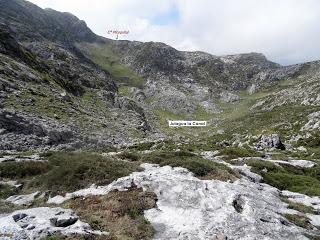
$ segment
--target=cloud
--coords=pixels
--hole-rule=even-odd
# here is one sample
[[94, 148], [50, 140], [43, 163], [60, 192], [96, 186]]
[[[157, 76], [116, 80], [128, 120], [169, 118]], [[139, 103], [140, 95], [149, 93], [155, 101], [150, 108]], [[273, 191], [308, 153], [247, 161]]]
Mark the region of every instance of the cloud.
[[124, 37], [131, 40], [146, 41], [162, 41], [181, 50], [201, 50], [217, 55], [251, 52], [262, 52], [271, 60], [285, 64], [289, 64], [320, 59], [320, 49], [317, 45], [317, 40], [320, 36], [320, 29], [318, 25], [320, 21], [320, 1], [316, 0], [210, 0], [160, 0], [156, 1], [144, 0], [110, 0], [106, 1], [96, 0], [30, 0], [42, 7], [50, 7], [57, 10], [70, 12], [87, 22], [88, 26], [97, 34], [109, 37], [106, 33], [108, 29], [130, 30], [130, 36]]

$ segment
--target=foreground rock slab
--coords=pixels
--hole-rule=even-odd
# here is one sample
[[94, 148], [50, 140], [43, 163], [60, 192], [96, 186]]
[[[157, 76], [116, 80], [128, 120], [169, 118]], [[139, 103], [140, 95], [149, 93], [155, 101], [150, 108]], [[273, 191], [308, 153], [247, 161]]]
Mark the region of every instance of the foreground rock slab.
[[89, 224], [83, 222], [79, 220], [72, 210], [60, 208], [53, 208], [44, 207], [40, 208], [36, 208], [21, 210], [16, 211], [10, 214], [0, 216], [0, 240], [25, 239], [29, 239], [31, 240], [40, 239], [43, 237], [52, 235], [56, 233], [60, 233], [64, 235], [81, 234], [81, 235], [98, 234], [108, 234], [102, 232], [96, 231], [92, 231]]
[[15, 205], [23, 206], [27, 206], [31, 205], [34, 200], [38, 198], [43, 198], [43, 195], [41, 195], [41, 192], [37, 192], [33, 193], [24, 195], [18, 195], [10, 196], [10, 197], [6, 199], [6, 201], [11, 203]]
[[130, 176], [121, 178], [106, 187], [92, 187], [68, 194], [64, 197], [60, 196], [49, 201], [60, 203], [74, 197], [93, 195], [103, 195], [114, 189], [125, 190], [134, 184], [146, 191], [151, 191], [157, 194], [158, 200], [156, 208], [145, 211], [145, 217], [149, 220], [156, 231], [154, 239], [190, 239], [194, 240], [211, 239], [291, 239], [309, 239], [303, 235], [308, 231], [294, 225], [284, 219], [283, 214], [296, 214], [294, 210], [287, 209], [287, 205], [280, 200], [280, 191], [268, 185], [251, 181], [246, 178], [242, 178], [232, 183], [215, 180], [200, 180], [187, 170], [182, 168], [160, 167], [156, 165], [143, 164], [145, 171], [131, 174]]

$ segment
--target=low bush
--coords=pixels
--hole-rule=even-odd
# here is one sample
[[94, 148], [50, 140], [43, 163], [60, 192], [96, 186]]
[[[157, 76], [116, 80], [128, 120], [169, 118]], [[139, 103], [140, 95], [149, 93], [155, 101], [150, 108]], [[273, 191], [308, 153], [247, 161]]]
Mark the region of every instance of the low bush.
[[9, 185], [4, 185], [0, 184], [0, 199], [5, 199], [13, 195], [15, 195], [19, 192], [18, 191], [15, 187], [7, 186]]
[[119, 178], [129, 175], [134, 171], [138, 171], [142, 170], [138, 163], [134, 163], [116, 160], [102, 156], [97, 154], [80, 152], [76, 153], [61, 152], [59, 153], [55, 153], [47, 154], [47, 158], [51, 167], [51, 170], [45, 174], [36, 177], [32, 182], [32, 186], [39, 187], [57, 192], [72, 191], [82, 188], [87, 187], [91, 184], [106, 185]]
[[309, 169], [294, 167], [295, 166], [285, 165], [277, 166], [271, 162], [263, 161], [250, 160], [245, 162], [252, 167], [252, 171], [257, 173], [261, 175], [265, 182], [281, 190], [287, 190], [301, 193], [306, 194], [312, 196], [320, 196], [320, 167], [309, 168]]
[[285, 217], [292, 223], [300, 227], [307, 229], [311, 229], [312, 227], [312, 226], [309, 219], [303, 216], [292, 214], [285, 214]]
[[281, 200], [289, 205], [288, 206], [289, 209], [293, 209], [298, 211], [302, 213], [316, 214], [315, 213], [315, 211], [313, 207], [304, 205], [304, 204], [296, 202], [291, 201], [286, 198], [282, 197]]
[[50, 170], [50, 167], [48, 163], [42, 162], [29, 161], [27, 162], [8, 162], [0, 163], [0, 177], [3, 178], [8, 178], [12, 179], [23, 178], [31, 176], [34, 176], [42, 174]]
[[135, 152], [124, 151], [126, 152], [123, 152], [117, 155], [120, 159], [124, 160], [135, 161], [139, 161], [140, 157], [141, 156], [137, 153]]
[[156, 164], [163, 166], [168, 165], [174, 167], [181, 167], [185, 168], [194, 173], [197, 177], [206, 178], [225, 180], [233, 180], [236, 178], [237, 174], [232, 170], [223, 164], [219, 164], [203, 158], [190, 152], [186, 151], [176, 151], [178, 152], [170, 151], [156, 151], [151, 153], [143, 155], [141, 159], [142, 162], [146, 162]]
[[133, 187], [126, 191], [113, 191], [105, 196], [93, 196], [85, 198], [80, 198], [71, 200], [65, 204], [66, 207], [72, 209], [83, 219], [90, 224], [93, 229], [97, 230], [110, 232], [111, 239], [151, 239], [154, 233], [154, 230], [149, 222], [144, 217], [144, 211], [155, 207], [156, 205], [157, 198], [155, 194], [150, 192], [145, 192], [141, 189]]
[[245, 148], [229, 147], [225, 148], [224, 148], [220, 151], [220, 155], [225, 155], [228, 160], [237, 158], [242, 157], [261, 157], [262, 155], [262, 154], [253, 150]]

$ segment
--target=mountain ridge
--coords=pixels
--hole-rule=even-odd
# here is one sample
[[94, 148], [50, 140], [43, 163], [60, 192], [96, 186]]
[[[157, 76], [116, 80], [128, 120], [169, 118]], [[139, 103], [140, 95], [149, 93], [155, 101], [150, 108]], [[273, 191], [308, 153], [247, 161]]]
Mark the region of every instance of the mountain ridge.
[[[169, 119], [191, 119], [208, 120], [213, 126], [207, 130], [219, 128], [222, 118], [235, 115], [238, 107], [248, 108], [248, 113], [258, 109], [263, 100], [254, 98], [267, 89], [275, 89], [291, 79], [304, 78], [316, 66], [317, 62], [285, 66], [269, 61], [262, 53], [253, 53], [219, 56], [201, 52], [179, 51], [164, 43], [131, 41], [123, 40], [116, 41], [95, 35], [84, 22], [71, 14], [58, 12], [54, 10], [43, 10], [35, 5], [22, 0], [1, 0], [2, 10], [0, 16], [0, 22], [7, 28], [6, 37], [1, 35], [3, 57], [11, 57], [15, 59], [12, 66], [22, 61], [27, 69], [31, 68], [34, 75], [29, 77], [22, 69], [18, 75], [26, 74], [31, 86], [27, 86], [12, 75], [11, 79], [16, 83], [15, 88], [7, 81], [10, 67], [4, 61], [2, 66], [7, 69], [1, 79], [4, 92], [0, 100], [5, 108], [17, 109], [65, 123], [68, 120], [72, 126], [76, 125], [80, 135], [104, 142], [114, 141], [119, 142], [131, 142], [163, 138], [169, 132], [164, 122]], [[34, 93], [40, 90], [47, 92], [51, 88], [56, 89], [47, 97], [60, 101], [58, 114], [51, 114], [56, 111], [53, 106], [46, 108], [41, 103], [41, 97], [29, 93], [28, 88]], [[88, 113], [88, 100], [93, 107], [95, 102], [100, 102], [93, 118]], [[89, 121], [95, 121], [99, 129], [103, 129], [105, 136], [101, 136], [100, 130], [92, 130]], [[121, 129], [121, 134], [102, 128], [108, 125]], [[20, 52], [5, 52], [11, 41], [13, 50], [21, 49]], [[313, 87], [310, 96], [316, 94], [317, 87]], [[247, 106], [249, 99], [255, 100]], [[12, 12], [24, 13], [18, 16]], [[31, 33], [24, 29], [34, 29]], [[119, 113], [122, 118], [113, 116]], [[77, 119], [85, 118], [84, 123]], [[285, 102], [290, 102], [287, 98], [283, 98]], [[40, 25], [35, 24], [39, 20]]]

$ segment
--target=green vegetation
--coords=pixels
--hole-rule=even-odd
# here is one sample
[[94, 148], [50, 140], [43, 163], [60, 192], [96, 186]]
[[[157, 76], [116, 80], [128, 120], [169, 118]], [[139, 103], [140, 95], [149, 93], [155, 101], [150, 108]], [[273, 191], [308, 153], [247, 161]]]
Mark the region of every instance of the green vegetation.
[[45, 116], [58, 119], [63, 122], [67, 122], [70, 118], [70, 115], [67, 110], [70, 108], [70, 103], [59, 99], [54, 97], [51, 91], [44, 87], [40, 87], [42, 88], [37, 91], [41, 91], [42, 95], [33, 95], [30, 91], [26, 90], [22, 91], [20, 95], [11, 94], [5, 101], [5, 106], [8, 108], [14, 108], [14, 109], [33, 114], [37, 116], [43, 117]]
[[123, 152], [117, 155], [120, 159], [125, 160], [134, 161], [138, 161], [140, 159], [140, 155], [139, 154], [135, 152], [126, 151], [124, 152]]
[[39, 162], [30, 161], [26, 162], [8, 162], [0, 163], [0, 177], [3, 178], [15, 179], [20, 178], [18, 179], [39, 175], [48, 172], [50, 168], [49, 164], [44, 162]]
[[[174, 136], [179, 135], [194, 138], [194, 136], [207, 136], [209, 132], [210, 128], [209, 126], [203, 127], [194, 128], [176, 127], [169, 127], [168, 124], [168, 120], [195, 120], [195, 119], [194, 116], [189, 116], [185, 114], [181, 113], [176, 113], [176, 114], [164, 109], [154, 109], [153, 111], [156, 116], [158, 120], [159, 126], [163, 132], [164, 132], [169, 135]], [[196, 120], [201, 120], [201, 116], [200, 119], [197, 118]], [[200, 112], [199, 115], [203, 114], [205, 114]]]
[[137, 240], [144, 239], [151, 239], [154, 233], [153, 229], [149, 222], [144, 217], [144, 211], [151, 208], [155, 207], [157, 198], [154, 193], [147, 192], [143, 192], [143, 190], [133, 187], [126, 191], [114, 191], [105, 196], [94, 196], [86, 198], [80, 198], [71, 200], [67, 202], [65, 207], [73, 209], [80, 217], [90, 224], [93, 229], [103, 231], [107, 231], [111, 233], [110, 236], [103, 238], [106, 239], [118, 240], [127, 239]]
[[214, 114], [211, 114], [206, 111], [205, 110], [203, 107], [200, 107], [196, 110], [195, 119], [193, 120], [204, 121], [212, 119], [213, 115]]
[[313, 207], [304, 205], [304, 204], [291, 201], [286, 198], [283, 197], [280, 199], [284, 202], [288, 204], [288, 208], [291, 209], [297, 210], [298, 211], [302, 213], [306, 213], [313, 214], [315, 213], [315, 211]]
[[300, 145], [310, 148], [320, 148], [320, 133], [317, 133], [313, 135], [306, 139], [300, 140], [298, 141], [298, 145]]
[[160, 166], [164, 166], [168, 165], [174, 167], [183, 167], [194, 173], [198, 177], [205, 179], [217, 179], [226, 181], [227, 180], [235, 180], [238, 175], [225, 165], [216, 163], [205, 159], [190, 152], [186, 151], [180, 151], [176, 152], [172, 151], [154, 151], [154, 152], [147, 154], [142, 155], [141, 160], [142, 162], [146, 162], [155, 164], [159, 164]]
[[3, 200], [4, 199], [0, 199], [0, 214], [11, 213], [14, 211], [25, 208], [24, 206], [18, 206], [11, 203]]
[[223, 110], [223, 114], [219, 114], [219, 118], [224, 119], [229, 121], [233, 121], [246, 116], [246, 115], [250, 113], [250, 107], [252, 106], [259, 100], [271, 93], [271, 91], [267, 89], [262, 91], [255, 93], [251, 95], [247, 92], [246, 91], [242, 91], [238, 92], [239, 98], [240, 96], [240, 101], [235, 103], [224, 103], [222, 102], [217, 106]]
[[121, 94], [123, 96], [132, 97], [132, 95], [129, 90], [129, 87], [127, 86], [121, 86], [121, 88], [120, 86], [118, 90], [119, 94]]
[[[117, 179], [128, 175], [134, 171], [140, 171], [139, 163], [116, 160], [110, 157], [104, 157], [97, 154], [81, 152], [76, 153], [74, 152], [58, 152], [54, 153], [47, 153], [42, 156], [48, 160], [48, 162], [12, 162], [0, 163], [0, 178], [19, 179], [25, 186], [23, 191], [28, 192], [32, 190], [50, 190], [57, 193], [69, 192], [84, 188], [94, 183], [100, 185], [106, 185]], [[0, 191], [0, 195], [6, 196], [10, 193], [9, 189], [1, 186]]]
[[0, 184], [0, 199], [5, 199], [13, 195], [15, 195], [19, 192], [15, 187], [7, 186], [9, 185], [4, 185]]
[[141, 169], [138, 163], [134, 163], [115, 160], [111, 158], [104, 157], [97, 154], [81, 152], [77, 153], [76, 152], [70, 153], [58, 152], [60, 153], [51, 153], [46, 156], [52, 169], [44, 174], [38, 176], [32, 181], [31, 186], [56, 192], [68, 192], [87, 187], [91, 184], [106, 185], [117, 179], [128, 175], [134, 171], [140, 171]]
[[87, 89], [85, 93], [82, 97], [77, 99], [78, 100], [81, 107], [81, 108], [89, 110], [90, 108], [90, 115], [94, 114], [92, 113], [99, 114], [99, 116], [105, 116], [109, 114], [109, 109], [107, 105], [103, 99], [93, 90], [91, 90]]
[[153, 142], [143, 142], [145, 143], [140, 143], [129, 147], [130, 151], [131, 149], [134, 150], [141, 151], [146, 150], [150, 150], [151, 147], [154, 146], [155, 143]]
[[289, 214], [285, 214], [285, 217], [292, 223], [300, 227], [307, 229], [311, 229], [312, 227], [312, 226], [309, 219], [306, 217], [301, 215]]
[[97, 45], [93, 45], [82, 43], [84, 44], [80, 44], [80, 48], [84, 50], [85, 54], [87, 54], [89, 58], [103, 69], [110, 73], [115, 80], [119, 84], [141, 88], [144, 86], [145, 80], [141, 77], [137, 75], [128, 67], [120, 63], [120, 57], [110, 45], [103, 45], [105, 46]]
[[220, 155], [225, 155], [225, 158], [228, 160], [237, 158], [242, 157], [260, 157], [263, 155], [260, 153], [255, 151], [248, 148], [229, 147], [228, 147], [227, 148], [223, 148], [220, 152]]
[[318, 166], [309, 169], [297, 168], [289, 165], [285, 165], [277, 166], [270, 162], [264, 161], [260, 161], [250, 160], [245, 162], [252, 167], [252, 171], [256, 172], [262, 176], [265, 182], [281, 190], [288, 190], [293, 192], [297, 192], [305, 194], [312, 196], [320, 196], [320, 167]]
[[244, 133], [249, 131], [253, 134], [257, 135], [262, 133], [266, 134], [277, 133], [282, 137], [290, 137], [294, 133], [298, 132], [302, 126], [301, 123], [306, 117], [310, 113], [316, 109], [313, 107], [286, 105], [285, 106], [277, 107], [271, 110], [267, 111], [257, 110], [253, 111], [249, 111], [242, 116], [238, 116], [234, 118], [226, 118], [222, 126], [224, 129], [228, 129], [236, 133]]

